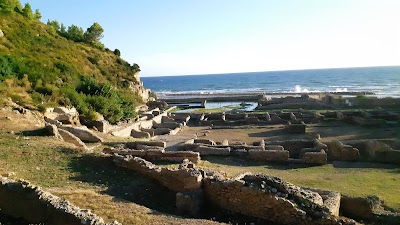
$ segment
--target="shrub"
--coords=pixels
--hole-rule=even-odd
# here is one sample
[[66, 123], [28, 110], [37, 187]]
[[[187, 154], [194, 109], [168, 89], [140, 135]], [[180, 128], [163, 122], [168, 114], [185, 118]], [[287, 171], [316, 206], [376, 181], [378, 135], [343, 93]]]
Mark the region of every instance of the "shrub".
[[98, 65], [98, 60], [99, 62], [100, 58], [96, 56], [92, 57], [88, 57], [88, 60], [94, 65]]
[[115, 49], [113, 53], [117, 56], [120, 56], [121, 54], [120, 50], [119, 49]]

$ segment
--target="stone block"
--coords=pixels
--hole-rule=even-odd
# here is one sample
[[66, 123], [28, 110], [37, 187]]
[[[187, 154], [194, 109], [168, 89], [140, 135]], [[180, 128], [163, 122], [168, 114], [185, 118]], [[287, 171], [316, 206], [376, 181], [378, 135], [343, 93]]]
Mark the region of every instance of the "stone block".
[[289, 121], [289, 124], [287, 125], [286, 130], [290, 133], [306, 133], [306, 124], [302, 121]]
[[212, 145], [212, 146], [216, 145], [215, 141], [207, 139], [195, 139], [194, 142], [195, 144], [199, 144]]
[[265, 150], [284, 150], [284, 147], [280, 145], [265, 145]]
[[327, 162], [327, 155], [325, 151], [323, 150], [319, 150], [321, 151], [308, 151], [303, 153], [302, 155], [302, 159], [303, 159], [305, 163], [310, 164], [326, 164]]
[[130, 136], [136, 138], [150, 138], [151, 136], [149, 132], [134, 130], [136, 129], [132, 129], [131, 132]]
[[283, 150], [267, 150], [263, 151], [257, 150], [249, 150], [248, 153], [248, 157], [251, 159], [262, 161], [284, 162], [288, 161], [289, 155], [289, 151]]
[[84, 143], [77, 137], [71, 133], [67, 131], [62, 129], [58, 129], [58, 131], [60, 135], [65, 142], [71, 143], [75, 145], [77, 147], [84, 150], [89, 150], [86, 145], [85, 143]]
[[80, 139], [80, 140], [88, 142], [103, 142], [103, 139], [101, 138], [86, 127], [85, 126], [81, 127], [66, 126], [62, 126], [59, 128], [67, 131], [71, 133]]
[[192, 151], [199, 152], [201, 156], [210, 155], [230, 155], [231, 148], [229, 147], [218, 147], [204, 146], [200, 145]]
[[328, 159], [331, 161], [337, 160], [346, 161], [355, 161], [359, 160], [360, 156], [359, 150], [349, 145], [345, 145], [342, 143], [338, 141], [334, 141], [327, 144], [328, 149], [327, 147]]

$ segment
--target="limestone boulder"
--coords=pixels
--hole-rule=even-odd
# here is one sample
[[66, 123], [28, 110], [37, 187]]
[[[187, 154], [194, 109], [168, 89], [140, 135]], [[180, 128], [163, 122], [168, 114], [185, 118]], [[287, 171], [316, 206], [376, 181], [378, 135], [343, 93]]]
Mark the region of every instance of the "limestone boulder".
[[131, 132], [130, 136], [136, 138], [150, 138], [151, 136], [151, 134], [150, 133], [146, 131], [142, 131], [134, 129], [132, 129]]
[[77, 137], [71, 133], [65, 130], [61, 129], [58, 130], [58, 131], [63, 140], [66, 142], [74, 144], [75, 146], [83, 150], [89, 150], [85, 143], [84, 143]]
[[344, 216], [347, 216], [351, 218], [360, 219], [370, 219], [374, 217], [374, 212], [378, 212], [383, 210], [382, 204], [382, 200], [378, 198], [380, 197], [374, 196], [369, 196], [365, 198], [361, 197], [343, 196], [342, 195], [340, 209]]
[[48, 108], [44, 114], [44, 116], [50, 119], [61, 122], [61, 123], [65, 124], [80, 125], [79, 114], [75, 108], [58, 107], [56, 108]]
[[48, 123], [46, 123], [45, 128], [50, 134], [58, 139], [62, 139], [62, 136], [60, 134], [56, 125]]
[[64, 126], [59, 127], [59, 129], [62, 129], [67, 131], [71, 133], [77, 137], [81, 140], [87, 142], [103, 142], [103, 139], [101, 138], [86, 127], [84, 126], [81, 127], [69, 126], [64, 125]]

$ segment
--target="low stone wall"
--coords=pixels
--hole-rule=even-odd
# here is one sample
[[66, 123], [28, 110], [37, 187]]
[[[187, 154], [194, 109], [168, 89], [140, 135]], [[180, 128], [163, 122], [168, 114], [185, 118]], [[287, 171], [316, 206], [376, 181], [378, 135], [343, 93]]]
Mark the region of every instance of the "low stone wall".
[[287, 162], [289, 157], [289, 151], [285, 150], [249, 150], [248, 153], [248, 158], [260, 161], [281, 162]]
[[291, 133], [295, 133], [297, 134], [302, 133], [306, 133], [306, 124], [302, 121], [290, 121], [287, 123], [289, 123], [286, 128], [287, 132]]
[[111, 128], [112, 132], [111, 131], [112, 135], [120, 137], [130, 137], [131, 135], [131, 131], [134, 129], [138, 131], [142, 129], [148, 129], [152, 128], [154, 123], [161, 123], [163, 117], [168, 116], [168, 110], [166, 110], [166, 111], [162, 113], [147, 120], [142, 121], [138, 121], [121, 126], [115, 126]]
[[284, 149], [289, 151], [290, 155], [290, 158], [300, 158], [301, 156], [301, 150], [304, 148], [313, 148], [317, 146], [321, 149], [323, 145], [324, 144], [320, 145], [320, 141], [316, 139], [312, 140], [304, 139], [300, 139], [298, 140], [276, 141], [265, 141], [266, 145], [278, 145], [283, 146]]
[[154, 133], [151, 133], [147, 131], [142, 131], [134, 129], [132, 129], [131, 132], [130, 136], [136, 138], [151, 138], [149, 137], [154, 136]]
[[40, 187], [35, 186], [26, 181], [21, 180], [17, 181], [11, 180], [0, 176], [0, 209], [2, 213], [13, 217], [22, 218], [30, 223], [37, 224], [77, 225], [91, 224], [96, 225], [118, 225], [118, 222], [106, 223], [99, 217], [87, 210], [81, 209], [62, 199], [48, 192], [43, 191]]
[[301, 158], [303, 159], [305, 163], [310, 164], [326, 164], [327, 162], [327, 155], [325, 151], [323, 150], [317, 150], [313, 149], [313, 151], [308, 151], [303, 153]]
[[360, 157], [360, 155], [359, 150], [349, 145], [345, 145], [339, 141], [335, 141], [327, 143], [328, 148], [327, 153], [328, 151], [328, 159], [331, 161], [337, 160], [346, 161], [358, 161]]
[[126, 156], [126, 155], [130, 155], [134, 157], [139, 157], [147, 159], [152, 159], [169, 161], [176, 162], [181, 162], [186, 159], [187, 159], [194, 163], [197, 163], [201, 160], [200, 155], [198, 152], [188, 151], [166, 151], [162, 150], [162, 151], [155, 149], [144, 150], [124, 149], [109, 148], [105, 148], [104, 150], [103, 148], [103, 153], [110, 154], [116, 154]]
[[139, 147], [140, 145], [153, 146], [164, 148], [166, 148], [166, 142], [158, 141], [135, 141], [133, 142], [126, 142], [125, 145], [126, 148], [135, 149], [139, 149]]
[[150, 177], [156, 180], [171, 190], [178, 192], [176, 196], [176, 205], [179, 211], [184, 214], [197, 215], [206, 201], [228, 211], [266, 220], [276, 223], [283, 224], [288, 224], [311, 225], [317, 224], [324, 225], [352, 225], [357, 224], [353, 220], [342, 217], [338, 217], [340, 201], [341, 197], [339, 193], [323, 190], [299, 187], [284, 181], [282, 179], [265, 175], [242, 174], [232, 179], [228, 179], [218, 173], [196, 169], [193, 164], [187, 161], [182, 164], [176, 169], [162, 168], [142, 159], [137, 157], [114, 155], [114, 161], [116, 165], [133, 170], [139, 173]]
[[182, 164], [178, 169], [172, 169], [159, 167], [143, 159], [136, 157], [115, 155], [113, 160], [116, 165], [122, 167], [139, 172], [140, 173], [148, 176], [156, 180], [166, 187], [173, 191], [181, 192], [188, 191], [197, 190], [201, 189], [203, 176], [199, 170], [192, 168], [190, 163], [186, 164]]
[[[214, 178], [204, 179], [204, 188], [207, 199], [213, 203], [227, 210], [245, 215], [263, 219], [281, 224], [297, 224], [301, 225], [306, 224], [356, 224], [351, 220], [336, 217], [331, 211], [337, 214], [337, 209], [332, 209], [331, 201], [328, 201], [330, 206], [326, 205], [321, 195], [316, 192], [295, 186], [280, 179], [275, 177], [270, 177], [263, 175], [245, 175], [244, 177], [232, 180], [227, 180]], [[326, 195], [328, 199], [331, 195]]]
[[200, 145], [201, 146], [199, 146], [192, 150], [201, 154], [199, 155], [205, 155], [203, 156], [212, 155], [230, 155], [231, 149], [230, 147], [216, 147]]

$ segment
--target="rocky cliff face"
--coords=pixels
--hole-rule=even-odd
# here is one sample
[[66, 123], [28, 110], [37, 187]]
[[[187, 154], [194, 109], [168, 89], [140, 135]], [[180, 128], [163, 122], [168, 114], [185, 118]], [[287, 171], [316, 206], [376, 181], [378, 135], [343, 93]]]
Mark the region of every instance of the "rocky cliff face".
[[136, 82], [129, 81], [129, 88], [142, 99], [142, 101], [146, 103], [151, 100], [151, 90], [144, 87], [143, 83], [140, 79], [139, 74], [139, 72], [137, 72], [134, 77], [136, 81]]

